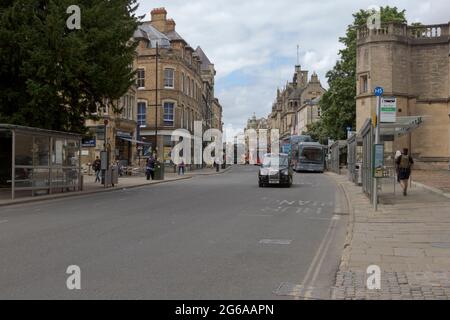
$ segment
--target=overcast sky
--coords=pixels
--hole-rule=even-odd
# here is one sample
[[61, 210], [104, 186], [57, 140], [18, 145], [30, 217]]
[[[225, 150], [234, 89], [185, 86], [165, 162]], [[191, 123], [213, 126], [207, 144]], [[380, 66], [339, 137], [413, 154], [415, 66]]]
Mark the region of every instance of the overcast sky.
[[216, 86], [216, 95], [220, 100], [223, 107], [225, 125], [236, 129], [244, 127], [248, 118], [255, 113], [259, 117], [265, 117], [270, 113], [272, 104], [276, 95], [276, 89], [285, 85], [292, 77], [297, 58], [297, 44], [300, 45], [300, 63], [303, 69], [317, 72], [324, 87], [328, 88], [325, 73], [335, 65], [340, 45], [338, 38], [344, 35], [347, 25], [352, 24], [352, 14], [360, 9], [367, 9], [372, 5], [384, 6], [388, 5], [407, 10], [408, 22], [421, 22], [427, 24], [446, 23], [450, 21], [450, 0], [425, 1], [421, 0], [377, 1], [353, 0], [190, 0], [162, 0], [158, 1], [140, 0], [139, 15], [147, 14], [146, 21], [150, 17], [149, 13], [153, 7], [165, 7], [168, 12], [168, 18], [173, 18], [176, 22], [176, 30], [194, 49], [199, 44], [213, 63], [217, 71]]

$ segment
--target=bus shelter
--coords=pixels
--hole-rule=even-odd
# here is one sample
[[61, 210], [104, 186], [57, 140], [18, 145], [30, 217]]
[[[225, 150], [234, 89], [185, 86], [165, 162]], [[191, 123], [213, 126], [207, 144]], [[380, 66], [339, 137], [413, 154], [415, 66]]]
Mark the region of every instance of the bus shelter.
[[340, 174], [341, 170], [341, 165], [346, 163], [345, 155], [346, 153], [347, 142], [343, 140], [339, 140], [335, 142], [330, 146], [329, 157], [328, 166], [328, 170], [335, 173]]
[[0, 143], [1, 147], [0, 166], [0, 199], [14, 199], [21, 197], [44, 195], [65, 192], [82, 190], [81, 161], [81, 135], [71, 133], [54, 131], [6, 124], [0, 124]]
[[363, 142], [361, 136], [358, 134], [353, 134], [347, 141], [347, 152], [348, 150], [347, 156], [348, 174], [349, 180], [358, 185], [362, 184], [361, 174], [362, 160], [362, 152]]
[[[373, 203], [374, 180], [373, 169], [373, 149], [375, 138], [375, 130], [370, 119], [367, 119], [359, 134], [362, 140], [362, 170], [361, 175], [363, 192], [367, 194]], [[424, 120], [424, 116], [408, 116], [404, 117], [397, 117], [396, 123], [382, 123], [380, 126], [380, 139], [382, 143], [389, 141], [394, 141], [402, 136], [410, 133], [421, 125]], [[393, 189], [395, 194], [396, 174], [394, 159], [394, 150], [392, 150], [391, 154], [387, 154], [385, 151], [385, 164], [383, 170], [383, 177], [379, 179], [392, 181]], [[378, 187], [382, 187], [381, 182]]]

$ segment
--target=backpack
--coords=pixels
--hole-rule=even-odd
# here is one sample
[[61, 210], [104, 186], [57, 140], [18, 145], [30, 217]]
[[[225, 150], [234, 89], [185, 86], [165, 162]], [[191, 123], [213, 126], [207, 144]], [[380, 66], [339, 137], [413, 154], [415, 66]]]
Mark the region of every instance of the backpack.
[[410, 167], [410, 157], [405, 155], [402, 155], [400, 159], [399, 166], [400, 169], [409, 169]]

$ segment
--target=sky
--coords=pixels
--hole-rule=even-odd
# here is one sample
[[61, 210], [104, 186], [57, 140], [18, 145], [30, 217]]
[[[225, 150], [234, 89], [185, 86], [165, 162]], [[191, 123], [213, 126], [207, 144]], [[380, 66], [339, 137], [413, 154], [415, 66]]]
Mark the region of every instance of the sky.
[[287, 81], [292, 81], [294, 67], [297, 63], [297, 45], [300, 46], [299, 62], [302, 68], [318, 74], [323, 87], [328, 88], [326, 74], [335, 65], [340, 47], [339, 38], [345, 34], [347, 26], [353, 22], [352, 13], [375, 6], [395, 6], [406, 11], [408, 22], [421, 22], [425, 24], [436, 24], [450, 22], [450, 0], [425, 1], [421, 0], [376, 1], [356, 0], [191, 0], [163, 0], [157, 1], [139, 0], [138, 15], [148, 14], [144, 20], [150, 20], [150, 11], [154, 8], [165, 7], [169, 17], [175, 19], [177, 32], [195, 49], [199, 44], [215, 66], [217, 72], [215, 92], [223, 107], [223, 120], [227, 128], [236, 130], [244, 128], [248, 119], [254, 114], [258, 117], [265, 117], [269, 114], [276, 95], [277, 87], [284, 87]]

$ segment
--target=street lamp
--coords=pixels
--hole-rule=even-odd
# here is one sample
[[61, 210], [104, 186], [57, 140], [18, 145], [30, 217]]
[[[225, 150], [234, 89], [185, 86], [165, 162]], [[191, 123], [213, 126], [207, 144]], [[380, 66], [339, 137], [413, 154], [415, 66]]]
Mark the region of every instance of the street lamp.
[[158, 70], [159, 58], [159, 44], [160, 43], [156, 42], [156, 70], [155, 74], [156, 80], [155, 101], [155, 149], [156, 159], [158, 159], [158, 140], [157, 142], [158, 136], [158, 74], [159, 68]]

